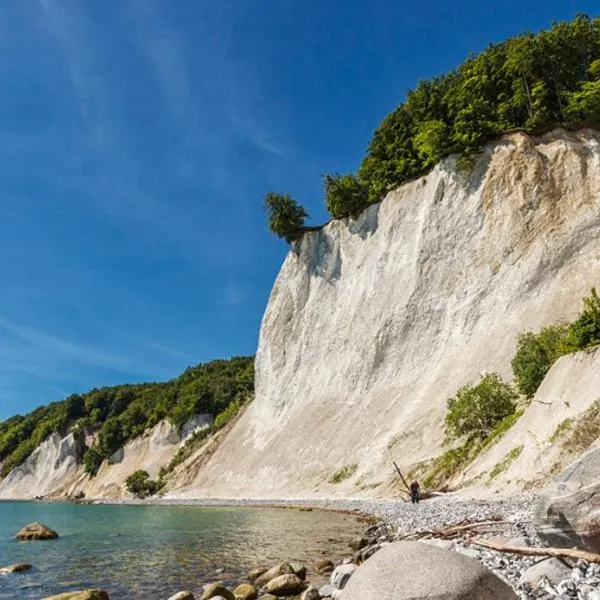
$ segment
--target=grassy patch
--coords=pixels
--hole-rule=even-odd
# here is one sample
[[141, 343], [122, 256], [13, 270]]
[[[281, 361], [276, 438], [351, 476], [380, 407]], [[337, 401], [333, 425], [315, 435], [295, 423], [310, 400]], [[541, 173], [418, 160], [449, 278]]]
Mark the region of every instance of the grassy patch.
[[559, 439], [563, 437], [573, 426], [573, 419], [569, 418], [565, 418], [561, 423], [559, 423], [555, 430], [549, 438], [548, 441], [553, 444]]
[[589, 448], [600, 436], [600, 400], [596, 400], [573, 424], [571, 430], [571, 434], [563, 443], [563, 447], [568, 451], [572, 453], [580, 453]]
[[351, 465], [347, 465], [343, 467], [331, 475], [328, 481], [333, 484], [337, 484], [351, 477], [356, 471], [359, 465], [355, 463]]
[[521, 409], [507, 416], [498, 423], [485, 439], [469, 438], [459, 447], [448, 450], [429, 463], [428, 467], [423, 479], [424, 487], [430, 489], [439, 489], [468, 466], [484, 450], [500, 439], [518, 420], [525, 410]]
[[490, 479], [493, 479], [501, 473], [507, 470], [510, 466], [520, 455], [523, 449], [523, 444], [514, 448], [499, 462], [496, 465], [490, 474]]

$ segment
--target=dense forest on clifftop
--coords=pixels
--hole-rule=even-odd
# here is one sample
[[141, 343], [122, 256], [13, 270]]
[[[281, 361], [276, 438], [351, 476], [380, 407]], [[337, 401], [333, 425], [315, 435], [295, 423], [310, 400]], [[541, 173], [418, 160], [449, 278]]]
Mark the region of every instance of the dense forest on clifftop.
[[424, 173], [442, 159], [452, 154], [459, 154], [461, 167], [470, 165], [485, 142], [504, 133], [518, 129], [534, 132], [561, 126], [574, 127], [600, 123], [600, 17], [593, 18], [581, 14], [571, 22], [556, 22], [549, 30], [519, 35], [498, 44], [491, 44], [482, 53], [470, 57], [456, 69], [444, 75], [419, 82], [416, 88], [407, 93], [405, 102], [385, 118], [375, 131], [357, 175], [324, 175], [325, 203], [333, 218], [359, 214], [368, 204], [381, 201], [386, 194], [403, 183]]
[[72, 394], [64, 400], [40, 407], [24, 416], [18, 415], [0, 423], [0, 477], [6, 476], [12, 468], [20, 464], [53, 432], [65, 433], [90, 427], [98, 431], [97, 442], [86, 454], [86, 467], [90, 466], [90, 470], [125, 444], [166, 417], [179, 427], [194, 415], [202, 413], [209, 413], [216, 416], [225, 411], [233, 402], [243, 402], [254, 389], [254, 357], [234, 357], [228, 360], [216, 360], [188, 368], [178, 377], [163, 383], [147, 383], [106, 387], [92, 390], [84, 394]]

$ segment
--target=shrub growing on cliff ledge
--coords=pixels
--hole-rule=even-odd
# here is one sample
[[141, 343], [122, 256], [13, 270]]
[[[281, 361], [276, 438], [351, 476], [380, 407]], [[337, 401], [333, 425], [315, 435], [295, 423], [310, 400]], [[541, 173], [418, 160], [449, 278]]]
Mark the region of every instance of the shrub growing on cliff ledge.
[[270, 231], [279, 237], [286, 240], [289, 243], [302, 228], [308, 215], [304, 208], [299, 204], [289, 195], [270, 192], [265, 195], [264, 206], [267, 213], [267, 218]]
[[448, 410], [445, 420], [446, 432], [449, 439], [456, 439], [466, 436], [470, 438], [484, 440], [499, 422], [516, 411], [517, 394], [513, 388], [494, 373], [485, 375], [476, 386], [467, 385], [458, 390], [457, 394], [448, 400], [447, 405]]
[[519, 336], [516, 353], [511, 363], [518, 391], [530, 399], [534, 395], [545, 376], [555, 361], [561, 356], [571, 351], [568, 340], [569, 332], [569, 325], [558, 324], [544, 328], [539, 333], [527, 332]]
[[584, 309], [576, 321], [572, 323], [570, 327], [569, 340], [574, 349], [583, 349], [600, 344], [600, 298], [597, 294], [596, 289], [592, 288], [590, 296], [583, 299]]

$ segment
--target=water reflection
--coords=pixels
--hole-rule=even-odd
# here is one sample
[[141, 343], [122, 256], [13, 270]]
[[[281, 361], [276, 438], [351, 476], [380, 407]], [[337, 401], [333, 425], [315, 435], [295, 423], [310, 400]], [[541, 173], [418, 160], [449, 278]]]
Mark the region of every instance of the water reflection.
[[[35, 567], [32, 571], [0, 578], [0, 600], [19, 598], [27, 600], [84, 587], [103, 587], [116, 600], [168, 597], [180, 589], [190, 589], [196, 592], [208, 581], [221, 580], [231, 585], [240, 581], [248, 570], [257, 565], [274, 563], [282, 559], [305, 564], [311, 573], [311, 565], [324, 554], [337, 560], [349, 555], [348, 540], [364, 529], [354, 516], [315, 511], [305, 512], [294, 509], [149, 506], [98, 506], [32, 503], [0, 503], [0, 565], [18, 562], [31, 562]], [[10, 539], [21, 524], [36, 520], [46, 523], [60, 532], [59, 541], [18, 543]]]

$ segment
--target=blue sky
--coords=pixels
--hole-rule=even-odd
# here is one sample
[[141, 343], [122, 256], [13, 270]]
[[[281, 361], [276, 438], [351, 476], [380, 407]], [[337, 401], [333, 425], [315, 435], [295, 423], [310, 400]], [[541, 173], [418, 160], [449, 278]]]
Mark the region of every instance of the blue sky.
[[264, 0], [4, 0], [0, 10], [0, 419], [99, 385], [169, 379], [191, 363], [255, 352], [260, 321], [272, 285], [287, 247], [267, 232], [261, 203], [266, 190], [289, 192], [306, 206], [315, 224], [325, 220], [320, 178], [325, 172], [350, 172], [358, 167], [374, 128], [418, 80], [443, 73], [488, 44], [526, 30], [535, 31], [584, 11], [594, 15], [597, 1], [535, 0], [395, 1]]

